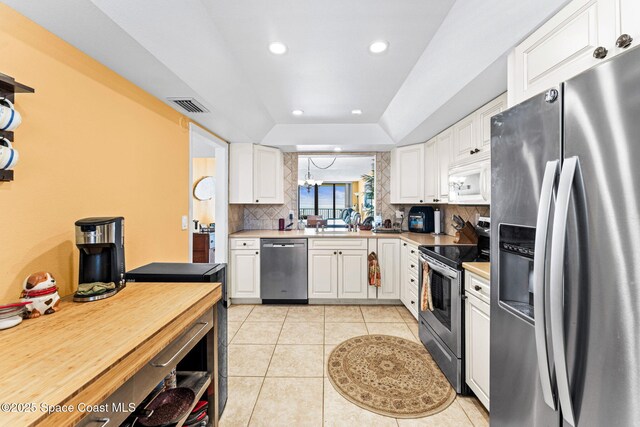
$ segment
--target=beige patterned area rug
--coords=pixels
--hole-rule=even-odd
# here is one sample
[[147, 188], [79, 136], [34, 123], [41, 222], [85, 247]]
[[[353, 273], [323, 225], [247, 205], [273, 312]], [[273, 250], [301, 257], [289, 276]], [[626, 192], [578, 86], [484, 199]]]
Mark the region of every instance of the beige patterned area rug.
[[353, 338], [338, 345], [331, 353], [328, 362], [328, 373], [330, 381], [341, 395], [358, 406], [382, 415], [398, 418], [417, 418], [432, 415], [445, 409], [452, 403], [457, 395], [446, 378], [430, 355], [422, 345], [401, 338], [384, 335], [367, 335]]

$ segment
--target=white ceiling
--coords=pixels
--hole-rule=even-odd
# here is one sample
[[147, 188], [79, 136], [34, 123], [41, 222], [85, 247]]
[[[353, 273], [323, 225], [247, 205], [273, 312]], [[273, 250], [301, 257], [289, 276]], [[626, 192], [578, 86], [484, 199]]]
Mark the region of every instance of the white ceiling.
[[[304, 180], [308, 169], [308, 160], [309, 156], [317, 166], [312, 163], [310, 169], [313, 179], [331, 182], [351, 182], [360, 180], [362, 175], [371, 172], [374, 159], [372, 156], [335, 155], [324, 155], [302, 156], [298, 156], [298, 180]], [[320, 169], [317, 167], [324, 168], [331, 165], [328, 169]]]
[[[240, 1], [206, 0], [206, 4], [213, 22], [274, 120], [277, 124], [322, 123], [377, 123], [381, 116], [442, 22], [454, 0], [404, 0], [400, 1], [378, 0], [306, 0], [286, 1], [244, 0]], [[367, 48], [371, 42], [379, 39], [389, 41], [390, 49], [382, 55], [373, 55]], [[280, 57], [272, 54], [267, 50], [268, 42], [281, 41], [287, 45], [289, 51]], [[291, 115], [293, 109], [301, 109], [306, 113], [299, 117]], [[363, 115], [355, 117], [350, 113], [354, 109], [362, 109]]]
[[[46, 3], [39, 0], [1, 0], [162, 100], [175, 96], [195, 97], [212, 112], [188, 116], [231, 142], [263, 143], [294, 151], [314, 151], [341, 146], [352, 151], [387, 150], [397, 145], [426, 140], [506, 89], [506, 53], [568, 0], [404, 0], [397, 1], [381, 0], [232, 0], [58, 0]], [[390, 43], [389, 50], [378, 57], [368, 52], [369, 42], [382, 38]], [[267, 45], [276, 40], [284, 42], [290, 50], [283, 56], [269, 54]], [[291, 116], [291, 110], [299, 108], [306, 112], [302, 117]], [[350, 115], [351, 109], [363, 109], [362, 116]]]

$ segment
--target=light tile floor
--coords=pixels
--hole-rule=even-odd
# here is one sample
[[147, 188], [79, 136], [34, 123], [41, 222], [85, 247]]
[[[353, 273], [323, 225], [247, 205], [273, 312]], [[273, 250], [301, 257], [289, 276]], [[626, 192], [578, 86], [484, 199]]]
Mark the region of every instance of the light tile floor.
[[404, 306], [289, 306], [235, 305], [229, 311], [229, 397], [221, 422], [221, 427], [242, 426], [337, 426], [488, 426], [490, 417], [475, 397], [459, 397], [445, 410], [430, 417], [419, 419], [398, 419], [382, 416], [363, 409], [344, 399], [327, 380], [326, 365], [329, 354], [337, 344], [352, 337], [367, 334], [380, 334], [393, 335], [419, 342], [417, 321]]

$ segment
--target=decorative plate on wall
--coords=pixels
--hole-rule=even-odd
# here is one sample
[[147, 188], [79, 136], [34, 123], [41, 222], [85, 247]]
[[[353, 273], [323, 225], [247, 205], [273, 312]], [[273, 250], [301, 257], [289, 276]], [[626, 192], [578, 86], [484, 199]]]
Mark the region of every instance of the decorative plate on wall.
[[195, 198], [200, 201], [204, 201], [212, 199], [215, 195], [215, 178], [211, 176], [207, 176], [202, 178], [195, 184], [193, 193]]

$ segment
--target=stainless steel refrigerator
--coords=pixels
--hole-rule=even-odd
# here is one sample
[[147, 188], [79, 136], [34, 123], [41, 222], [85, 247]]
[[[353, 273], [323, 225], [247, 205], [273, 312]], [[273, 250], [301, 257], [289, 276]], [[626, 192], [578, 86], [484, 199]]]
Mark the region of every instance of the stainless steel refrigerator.
[[497, 426], [567, 426], [640, 425], [640, 49], [633, 49], [494, 117], [492, 122], [491, 351], [490, 398], [491, 424]]

